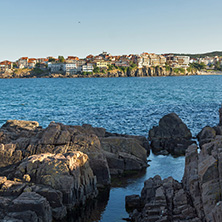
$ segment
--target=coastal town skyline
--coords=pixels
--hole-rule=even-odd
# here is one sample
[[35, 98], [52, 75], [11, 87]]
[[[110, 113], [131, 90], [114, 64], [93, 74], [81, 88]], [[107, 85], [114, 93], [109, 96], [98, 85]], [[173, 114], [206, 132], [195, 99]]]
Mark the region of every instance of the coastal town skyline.
[[125, 54], [138, 54], [144, 51], [152, 52], [157, 54], [170, 53], [199, 53], [222, 50], [221, 42], [222, 32], [218, 27], [218, 23], [222, 20], [222, 16], [220, 10], [222, 6], [222, 2], [218, 0], [213, 0], [210, 5], [206, 0], [202, 1], [198, 0], [190, 2], [172, 0], [168, 1], [147, 1], [141, 0], [140, 2], [124, 0], [120, 2], [115, 0], [110, 3], [102, 1], [89, 1], [85, 0], [80, 2], [67, 0], [63, 1], [44, 1], [32, 2], [24, 0], [18, 1], [13, 0], [11, 1], [5, 1], [1, 3], [2, 8], [10, 9], [10, 14], [8, 10], [3, 10], [0, 15], [2, 22], [2, 32], [0, 37], [0, 41], [4, 43], [1, 47], [0, 60], [15, 60], [21, 56], [36, 57], [42, 57], [64, 55], [62, 56], [76, 55], [83, 58], [89, 54], [97, 54], [102, 51], [108, 51], [114, 55]]

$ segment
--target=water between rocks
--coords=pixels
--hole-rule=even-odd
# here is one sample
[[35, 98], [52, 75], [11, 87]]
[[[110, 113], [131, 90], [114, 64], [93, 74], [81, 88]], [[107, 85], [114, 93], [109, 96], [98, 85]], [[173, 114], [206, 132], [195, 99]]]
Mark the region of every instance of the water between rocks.
[[[52, 121], [61, 122], [65, 124], [80, 125], [84, 123], [91, 124], [95, 127], [103, 127], [112, 132], [140, 135], [147, 136], [148, 131], [152, 126], [157, 125], [160, 118], [166, 114], [175, 111], [191, 130], [194, 136], [206, 125], [215, 125], [219, 122], [218, 111], [219, 107], [222, 102], [222, 76], [185, 76], [183, 77], [162, 77], [130, 78], [108, 78], [86, 79], [0, 79], [0, 125], [4, 124], [8, 119], [31, 120], [38, 121], [44, 128]], [[143, 186], [145, 180], [158, 174], [163, 178], [171, 176], [180, 181], [182, 179], [184, 167], [184, 157], [174, 158], [170, 156], [156, 156], [152, 154], [147, 158], [152, 161], [146, 171], [130, 178], [126, 178], [116, 182], [110, 191], [103, 192], [96, 202], [88, 203], [84, 212], [79, 212], [79, 218], [74, 218], [73, 214], [69, 216], [69, 221], [100, 221], [109, 222], [120, 221], [129, 216], [125, 210], [125, 196], [132, 194], [139, 194]]]

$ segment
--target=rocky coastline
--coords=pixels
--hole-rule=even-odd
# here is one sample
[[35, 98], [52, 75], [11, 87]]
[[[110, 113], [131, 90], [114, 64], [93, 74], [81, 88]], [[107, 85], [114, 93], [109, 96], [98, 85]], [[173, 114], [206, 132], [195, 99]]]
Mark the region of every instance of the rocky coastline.
[[59, 123], [51, 122], [47, 128], [43, 129], [37, 122], [31, 121], [27, 121], [9, 120], [0, 128], [0, 220], [7, 221], [45, 221], [60, 220], [66, 217], [67, 213], [86, 203], [86, 201], [95, 198], [98, 194], [98, 190], [109, 186], [111, 182], [111, 176], [121, 176], [124, 172], [139, 171], [147, 167], [147, 156], [149, 153], [149, 145], [146, 137], [115, 134], [107, 132], [104, 128], [94, 128], [90, 125], [76, 126], [70, 126]]
[[158, 175], [145, 181], [141, 196], [137, 195], [126, 196], [126, 207], [130, 213], [130, 221], [142, 222], [147, 221], [168, 222], [173, 221], [208, 222], [218, 222], [222, 221], [222, 140], [222, 107], [219, 112], [220, 114], [220, 124], [214, 127], [205, 126], [197, 136], [199, 143], [199, 148], [196, 143], [191, 145], [186, 149], [185, 168], [182, 182], [177, 181], [171, 177], [162, 180]]
[[4, 79], [4, 78], [8, 79], [13, 78], [97, 78], [102, 77], [100, 78], [119, 77], [146, 77], [167, 76], [176, 76], [193, 75], [197, 75], [201, 73], [198, 71], [194, 71], [190, 72], [186, 71], [182, 73], [180, 72], [175, 72], [172, 68], [168, 69], [164, 68], [166, 67], [162, 67], [156, 66], [158, 67], [145, 67], [141, 69], [133, 68], [135, 69], [125, 71], [125, 72], [121, 70], [114, 70], [108, 71], [105, 73], [96, 73], [88, 74], [90, 73], [80, 74], [71, 74], [60, 72], [62, 73], [50, 73], [49, 71], [45, 70], [41, 72], [40, 71], [36, 71], [33, 69], [27, 69], [23, 70], [6, 72], [1, 74], [0, 73], [0, 78]]
[[[181, 156], [186, 154], [185, 170], [182, 182], [177, 181], [171, 177], [163, 180], [158, 175], [145, 181], [141, 195], [131, 195], [126, 197], [126, 207], [130, 214], [129, 221], [155, 221], [162, 222], [166, 221], [219, 222], [222, 217], [221, 193], [222, 179], [221, 169], [222, 165], [222, 107], [220, 113], [220, 124], [214, 127], [205, 126], [197, 136], [201, 151], [193, 139], [192, 134], [185, 124], [175, 113], [171, 113], [161, 118], [158, 125], [150, 129], [148, 138], [141, 136], [126, 135], [108, 132], [104, 129], [85, 124], [81, 126], [66, 125], [59, 123], [51, 122], [47, 128], [42, 128], [38, 122], [30, 121], [8, 120], [0, 129], [0, 221], [14, 221], [18, 222], [25, 221], [57, 221], [66, 220], [68, 215], [75, 217], [80, 207], [85, 209], [85, 214], [96, 212], [95, 208], [105, 208], [97, 202], [106, 197], [100, 195], [111, 185], [111, 178], [122, 178], [125, 174], [129, 175], [136, 172], [141, 172], [148, 166], [147, 159], [151, 149], [154, 154]], [[88, 202], [97, 199], [96, 205]]]

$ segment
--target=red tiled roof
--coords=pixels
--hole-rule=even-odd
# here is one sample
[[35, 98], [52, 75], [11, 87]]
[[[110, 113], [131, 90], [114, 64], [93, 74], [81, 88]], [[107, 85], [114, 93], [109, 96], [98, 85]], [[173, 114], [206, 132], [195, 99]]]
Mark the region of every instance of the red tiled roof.
[[23, 60], [27, 60], [29, 58], [27, 57], [22, 57], [19, 59]]

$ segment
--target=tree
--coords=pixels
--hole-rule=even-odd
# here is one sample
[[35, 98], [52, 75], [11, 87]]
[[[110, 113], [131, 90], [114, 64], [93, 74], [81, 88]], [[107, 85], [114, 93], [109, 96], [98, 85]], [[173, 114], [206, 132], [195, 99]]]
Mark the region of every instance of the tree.
[[59, 61], [60, 63], [64, 63], [65, 60], [63, 56], [58, 56]]
[[215, 70], [222, 70], [221, 65], [220, 67], [220, 62], [218, 60], [215, 64]]
[[56, 60], [53, 58], [49, 58], [49, 62], [54, 62]]
[[93, 72], [95, 73], [99, 73], [100, 71], [99, 67], [95, 66], [94, 67]]

